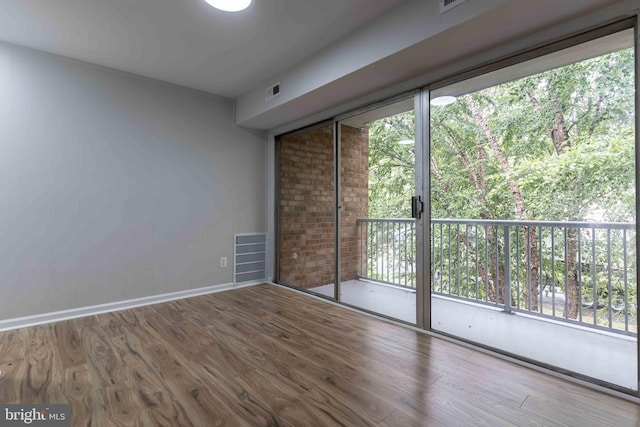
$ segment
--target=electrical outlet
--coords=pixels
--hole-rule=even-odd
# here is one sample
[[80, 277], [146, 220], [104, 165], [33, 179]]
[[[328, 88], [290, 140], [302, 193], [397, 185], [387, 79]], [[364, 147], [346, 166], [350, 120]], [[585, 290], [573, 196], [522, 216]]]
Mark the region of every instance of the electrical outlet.
[[221, 257], [220, 260], [220, 268], [226, 268], [227, 266], [227, 257]]

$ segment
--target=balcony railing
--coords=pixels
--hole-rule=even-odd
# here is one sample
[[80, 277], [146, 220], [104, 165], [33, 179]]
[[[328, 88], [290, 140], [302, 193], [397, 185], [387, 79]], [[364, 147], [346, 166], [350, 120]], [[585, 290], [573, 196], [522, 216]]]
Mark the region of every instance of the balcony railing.
[[[559, 222], [551, 221], [511, 221], [431, 219], [431, 292], [435, 294], [498, 307], [507, 312], [520, 312], [630, 335], [637, 335], [636, 235], [634, 223]], [[416, 288], [415, 220], [409, 219], [358, 219], [362, 255], [358, 273], [360, 278], [407, 288]]]
[[361, 244], [360, 253], [360, 263], [357, 275], [361, 278], [408, 288], [416, 288], [416, 255], [415, 251], [416, 245], [415, 220], [411, 219], [375, 219], [368, 218], [357, 220], [359, 233], [359, 240]]

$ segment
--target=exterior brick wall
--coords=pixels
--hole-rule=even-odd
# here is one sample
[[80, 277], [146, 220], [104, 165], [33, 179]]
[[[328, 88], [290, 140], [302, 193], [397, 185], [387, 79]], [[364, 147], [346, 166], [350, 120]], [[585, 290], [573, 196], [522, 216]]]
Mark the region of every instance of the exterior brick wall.
[[[279, 260], [280, 264], [279, 281], [286, 284], [307, 288], [334, 283], [334, 180], [333, 131], [330, 125], [324, 127], [280, 138], [280, 207]], [[342, 198], [341, 221], [341, 280], [355, 279], [357, 273], [360, 245], [356, 221], [357, 217], [366, 217], [368, 200], [368, 131], [342, 125], [341, 150]]]
[[341, 197], [342, 203], [340, 211], [341, 281], [353, 280], [357, 277], [361, 248], [361, 238], [357, 224], [357, 218], [366, 218], [368, 214], [368, 182], [369, 178], [368, 157], [368, 129], [362, 129], [341, 125]]

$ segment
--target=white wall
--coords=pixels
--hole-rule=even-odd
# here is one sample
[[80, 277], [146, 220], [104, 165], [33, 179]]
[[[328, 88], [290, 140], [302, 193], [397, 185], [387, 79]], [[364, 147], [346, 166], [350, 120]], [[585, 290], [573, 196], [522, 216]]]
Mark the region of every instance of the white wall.
[[[0, 320], [232, 282], [233, 233], [265, 231], [265, 137], [234, 127], [233, 101], [5, 44], [0, 44]], [[229, 268], [220, 269], [218, 258], [229, 256]]]

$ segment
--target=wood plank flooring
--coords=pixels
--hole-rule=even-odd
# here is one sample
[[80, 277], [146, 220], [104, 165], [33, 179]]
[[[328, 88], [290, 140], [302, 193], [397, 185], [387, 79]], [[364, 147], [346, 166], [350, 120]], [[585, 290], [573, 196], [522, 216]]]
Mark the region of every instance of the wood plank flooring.
[[442, 340], [338, 307], [271, 285], [261, 285], [144, 307], [0, 333], [0, 403], [70, 403], [72, 426], [385, 426], [522, 426], [556, 425], [579, 426], [640, 426], [640, 406]]

